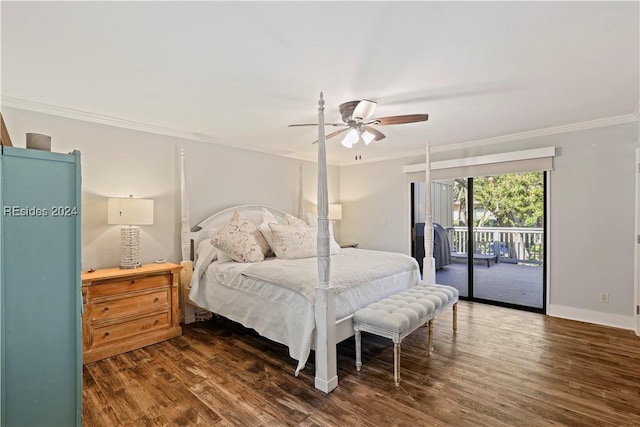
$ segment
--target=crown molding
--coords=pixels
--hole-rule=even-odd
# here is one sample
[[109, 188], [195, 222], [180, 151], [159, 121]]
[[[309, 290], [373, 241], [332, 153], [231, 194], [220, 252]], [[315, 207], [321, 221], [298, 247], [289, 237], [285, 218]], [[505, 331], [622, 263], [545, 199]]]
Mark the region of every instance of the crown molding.
[[[205, 142], [233, 148], [292, 158], [305, 161], [316, 162], [316, 157], [308, 156], [283, 150], [272, 149], [253, 145], [239, 143], [215, 137], [211, 135], [139, 122], [106, 115], [49, 104], [14, 97], [2, 95], [1, 100], [2, 106], [57, 116], [83, 121], [143, 132], [151, 133], [183, 139], [201, 142]], [[329, 165], [338, 166], [336, 162], [328, 162]]]
[[[447, 152], [457, 150], [463, 150], [472, 147], [486, 146], [518, 140], [552, 135], [623, 124], [632, 123], [640, 121], [640, 102], [636, 107], [633, 114], [618, 116], [571, 124], [558, 126], [496, 137], [444, 145], [431, 145], [430, 153]], [[346, 166], [404, 158], [425, 155], [424, 147], [420, 149], [402, 152], [389, 156], [380, 157], [373, 159], [344, 162], [339, 166]]]
[[[196, 132], [164, 127], [95, 113], [2, 95], [1, 100], [3, 106], [95, 123], [189, 140], [211, 143], [228, 147], [258, 152], [312, 162], [317, 162], [316, 157], [286, 151], [239, 143]], [[640, 121], [640, 101], [632, 114], [564, 125], [489, 138], [452, 144], [431, 146], [431, 153], [445, 152], [472, 147], [485, 146], [524, 139], [585, 130]], [[328, 165], [340, 167], [385, 161], [424, 155], [426, 151], [422, 149], [401, 152], [374, 158], [341, 162], [327, 160]]]

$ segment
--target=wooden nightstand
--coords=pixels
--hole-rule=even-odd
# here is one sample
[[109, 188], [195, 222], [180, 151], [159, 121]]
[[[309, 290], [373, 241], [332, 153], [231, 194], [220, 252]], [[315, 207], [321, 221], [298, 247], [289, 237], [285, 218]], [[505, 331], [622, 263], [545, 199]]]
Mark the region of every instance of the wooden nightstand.
[[82, 320], [83, 342], [83, 365], [88, 363], [139, 348], [181, 335], [182, 331], [179, 325], [178, 300], [178, 283], [181, 266], [169, 263], [143, 265], [140, 269], [130, 269], [109, 268], [82, 272], [82, 286], [83, 308]]

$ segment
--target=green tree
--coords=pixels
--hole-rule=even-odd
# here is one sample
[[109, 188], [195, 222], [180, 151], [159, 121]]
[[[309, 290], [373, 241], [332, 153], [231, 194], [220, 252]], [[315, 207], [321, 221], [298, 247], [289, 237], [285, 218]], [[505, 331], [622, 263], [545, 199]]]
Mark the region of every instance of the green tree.
[[458, 213], [459, 223], [455, 225], [467, 225], [467, 179], [455, 179], [453, 190], [453, 195], [454, 201], [458, 202]]
[[[487, 225], [494, 217], [498, 227], [543, 227], [543, 199], [544, 193], [543, 174], [539, 172], [532, 173], [510, 174], [474, 178], [474, 207], [480, 211], [480, 216], [475, 218], [474, 225], [479, 226]], [[462, 214], [463, 206], [466, 213], [467, 180], [456, 180], [454, 187], [454, 199], [460, 203], [460, 218], [467, 218]]]

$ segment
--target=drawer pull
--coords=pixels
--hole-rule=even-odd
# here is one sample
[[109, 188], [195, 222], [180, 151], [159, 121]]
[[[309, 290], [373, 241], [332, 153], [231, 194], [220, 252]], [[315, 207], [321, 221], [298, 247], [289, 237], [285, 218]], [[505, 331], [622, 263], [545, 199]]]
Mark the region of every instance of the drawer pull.
[[109, 332], [105, 332], [103, 336], [106, 337], [107, 337], [111, 334]]
[[160, 300], [157, 296], [154, 300], [154, 303], [159, 301]]
[[104, 309], [105, 313], [107, 311], [109, 311], [109, 307], [107, 306], [105, 306]]
[[131, 285], [135, 284], [136, 281], [135, 280], [131, 280], [130, 282], [130, 286]]
[[154, 322], [154, 325], [156, 325], [160, 322], [159, 321], [157, 318]]

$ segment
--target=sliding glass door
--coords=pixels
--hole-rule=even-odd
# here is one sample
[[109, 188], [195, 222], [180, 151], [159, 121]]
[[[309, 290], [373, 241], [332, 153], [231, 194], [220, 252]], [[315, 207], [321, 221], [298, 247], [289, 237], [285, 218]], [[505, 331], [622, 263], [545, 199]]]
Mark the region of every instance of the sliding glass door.
[[[467, 256], [467, 178], [438, 181], [432, 183], [431, 195], [434, 232], [434, 244], [433, 255], [435, 262], [437, 283], [456, 287], [459, 291], [461, 297], [470, 297], [469, 280], [469, 275], [466, 262]], [[424, 254], [425, 182], [412, 183], [413, 227], [413, 255], [422, 268]]]
[[[545, 244], [545, 172], [535, 172], [456, 179], [434, 182], [432, 189], [434, 228], [434, 255], [436, 266], [436, 283], [457, 287], [462, 298], [544, 312], [545, 308], [544, 262]], [[422, 251], [424, 247], [423, 236], [418, 230], [423, 226], [424, 217], [417, 202], [421, 202], [420, 191], [424, 194], [424, 183], [414, 183], [414, 228], [422, 236]], [[416, 236], [414, 247], [420, 247], [420, 236]]]
[[485, 300], [537, 310], [544, 310], [544, 172], [534, 172], [532, 173], [508, 174], [474, 178], [470, 180], [473, 193], [474, 216], [472, 229], [473, 241], [473, 250], [475, 261], [473, 271], [473, 298], [480, 300]]

